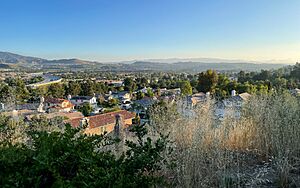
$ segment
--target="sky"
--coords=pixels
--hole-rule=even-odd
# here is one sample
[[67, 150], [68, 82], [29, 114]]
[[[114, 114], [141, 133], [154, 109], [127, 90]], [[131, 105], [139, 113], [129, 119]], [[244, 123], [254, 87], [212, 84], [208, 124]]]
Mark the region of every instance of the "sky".
[[300, 61], [300, 0], [0, 0], [0, 51], [7, 51], [24, 55], [53, 59], [64, 58], [78, 58], [87, 60], [106, 61], [115, 61], [141, 59], [170, 58], [218, 58], [252, 60], [285, 60]]

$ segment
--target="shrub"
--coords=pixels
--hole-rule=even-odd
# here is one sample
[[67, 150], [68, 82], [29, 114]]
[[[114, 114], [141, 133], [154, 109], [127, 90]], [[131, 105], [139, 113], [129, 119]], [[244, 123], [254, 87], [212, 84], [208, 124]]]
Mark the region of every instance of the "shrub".
[[13, 145], [9, 143], [0, 148], [0, 178], [0, 187], [149, 187], [164, 184], [163, 177], [159, 172], [161, 165], [164, 159], [162, 154], [167, 148], [168, 138], [163, 136], [154, 141], [150, 138], [146, 137], [147, 131], [144, 127], [140, 126], [132, 129], [138, 138], [137, 142], [131, 141], [126, 141], [127, 150], [118, 157], [112, 152], [104, 148], [117, 144], [117, 140], [104, 135], [98, 136], [89, 136], [82, 134], [80, 129], [74, 129], [68, 124], [63, 132], [30, 131], [28, 134], [32, 140], [32, 146], [24, 144]]

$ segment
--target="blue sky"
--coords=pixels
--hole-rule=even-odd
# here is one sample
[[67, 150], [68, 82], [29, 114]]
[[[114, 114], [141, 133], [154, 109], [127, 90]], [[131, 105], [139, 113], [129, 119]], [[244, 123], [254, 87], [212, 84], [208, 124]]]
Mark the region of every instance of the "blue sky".
[[294, 0], [47, 0], [0, 0], [0, 51], [8, 51], [22, 54], [47, 58], [68, 58], [72, 57], [91, 60], [106, 61], [157, 58], [184, 58], [207, 57], [235, 59], [263, 60], [276, 59], [285, 59], [300, 60], [300, 0]]

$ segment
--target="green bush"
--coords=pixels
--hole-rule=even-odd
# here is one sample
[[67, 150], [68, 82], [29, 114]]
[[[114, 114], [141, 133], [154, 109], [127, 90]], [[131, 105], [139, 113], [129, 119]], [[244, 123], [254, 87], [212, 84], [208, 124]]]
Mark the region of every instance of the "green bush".
[[167, 137], [162, 136], [155, 141], [150, 138], [145, 138], [147, 131], [143, 126], [136, 127], [131, 130], [137, 135], [137, 142], [131, 141], [126, 141], [125, 145], [128, 149], [118, 157], [107, 148], [113, 148], [118, 141], [110, 137], [104, 135], [98, 136], [89, 136], [82, 134], [80, 129], [74, 129], [67, 125], [64, 132], [31, 131], [28, 134], [31, 139], [31, 145], [20, 144], [14, 145], [8, 143], [0, 148], [0, 187], [148, 187], [165, 183], [164, 178], [159, 172], [163, 160], [162, 153], [166, 151], [168, 141]]

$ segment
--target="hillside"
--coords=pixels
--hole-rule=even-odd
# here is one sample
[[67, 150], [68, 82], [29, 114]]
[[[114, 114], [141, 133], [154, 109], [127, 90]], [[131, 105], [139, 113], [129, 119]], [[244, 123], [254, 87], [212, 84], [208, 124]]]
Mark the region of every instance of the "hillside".
[[230, 60], [209, 58], [187, 59], [178, 59], [156, 60], [135, 61], [130, 63], [126, 62], [105, 63], [101, 63], [94, 61], [89, 61], [72, 58], [70, 59], [64, 59], [50, 60], [34, 57], [24, 56], [7, 52], [0, 52], [0, 62], [2, 67], [12, 67], [22, 69], [27, 68], [34, 69], [57, 70], [71, 69], [75, 71], [81, 70], [104, 71], [123, 71], [127, 72], [134, 71], [157, 71], [188, 72], [192, 73], [204, 71], [208, 69], [212, 69], [220, 71], [238, 71], [242, 70], [249, 71], [258, 71], [262, 69], [267, 70], [280, 68], [286, 65], [284, 64], [274, 64], [262, 62], [257, 62], [237, 60]]

